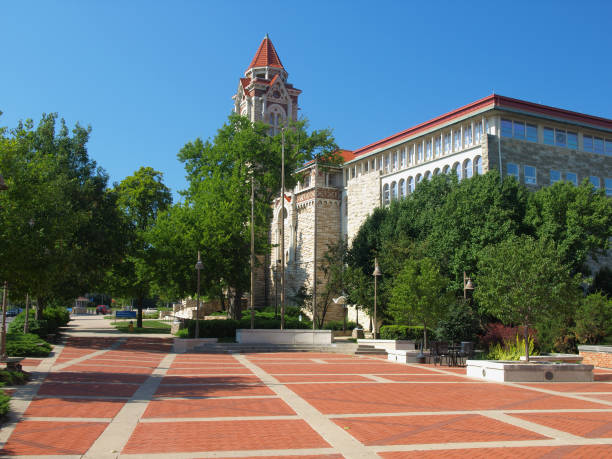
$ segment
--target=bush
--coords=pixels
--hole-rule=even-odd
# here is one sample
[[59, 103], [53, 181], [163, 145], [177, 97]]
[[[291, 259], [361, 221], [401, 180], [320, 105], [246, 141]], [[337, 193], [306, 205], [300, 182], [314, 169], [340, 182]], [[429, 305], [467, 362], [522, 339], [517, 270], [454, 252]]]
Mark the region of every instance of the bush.
[[[236, 329], [246, 329], [250, 328], [250, 317], [244, 317], [239, 320], [228, 319], [226, 320], [199, 320], [199, 338], [229, 338], [234, 339], [236, 334]], [[255, 320], [255, 328], [260, 329], [280, 329], [280, 319], [278, 320], [256, 317]], [[300, 321], [294, 317], [285, 317], [285, 328], [290, 329], [307, 329], [313, 327], [310, 321]], [[186, 320], [186, 328], [188, 331], [188, 335], [183, 337], [187, 337], [193, 338], [195, 335], [195, 320]]]
[[[407, 340], [420, 341], [423, 337], [423, 326], [390, 325], [385, 325], [380, 328], [380, 339], [399, 340]], [[427, 331], [428, 339], [433, 336], [432, 334], [432, 330], [428, 328]]]
[[584, 298], [575, 313], [575, 323], [574, 332], [577, 341], [582, 344], [599, 344], [607, 337], [612, 335], [612, 299], [608, 299], [602, 292], [597, 292], [589, 295]]
[[38, 335], [31, 333], [25, 334], [18, 331], [9, 331], [6, 336], [6, 348], [8, 356], [31, 357], [47, 357], [51, 351], [51, 345], [43, 340]]
[[439, 325], [435, 332], [438, 340], [454, 343], [458, 343], [462, 341], [474, 341], [479, 333], [480, 329], [477, 318], [472, 309], [469, 305], [462, 301], [450, 305], [446, 315], [439, 323]]
[[4, 391], [0, 390], [0, 418], [4, 417], [8, 413], [10, 406], [9, 407], [10, 397]]
[[[343, 330], [344, 328], [344, 321], [329, 321], [323, 325], [323, 329], [328, 330], [332, 330], [336, 331]], [[348, 321], [346, 324], [346, 330], [350, 330], [354, 329], [357, 325], [355, 322]]]
[[[506, 340], [502, 343], [497, 343], [491, 346], [487, 358], [491, 360], [520, 360], [520, 357], [525, 354], [525, 340], [517, 335], [516, 334], [515, 339], [510, 340]], [[533, 348], [535, 343], [533, 337], [529, 336], [529, 355], [539, 355]]]
[[8, 385], [21, 385], [26, 383], [30, 379], [27, 373], [20, 371], [0, 370], [0, 383]]
[[50, 333], [57, 333], [59, 328], [65, 326], [69, 323], [70, 319], [70, 315], [68, 311], [65, 307], [46, 307], [43, 311], [42, 315], [43, 319], [47, 320], [49, 324]]
[[[511, 341], [518, 335], [523, 335], [523, 328], [507, 326], [499, 323], [490, 323], [485, 328], [485, 335], [481, 337], [481, 345], [489, 350], [493, 346], [498, 344], [503, 345], [503, 343]], [[537, 344], [537, 335], [535, 330], [529, 328], [528, 332], [529, 336], [533, 338], [534, 342], [534, 345]]]
[[[66, 308], [62, 307], [47, 307], [43, 310], [42, 319], [35, 320], [35, 311], [31, 309], [29, 312], [28, 332], [37, 335], [41, 338], [45, 339], [50, 334], [58, 334], [59, 328], [68, 324], [70, 320], [70, 316]], [[9, 332], [23, 332], [25, 321], [25, 311], [21, 311], [9, 325]]]

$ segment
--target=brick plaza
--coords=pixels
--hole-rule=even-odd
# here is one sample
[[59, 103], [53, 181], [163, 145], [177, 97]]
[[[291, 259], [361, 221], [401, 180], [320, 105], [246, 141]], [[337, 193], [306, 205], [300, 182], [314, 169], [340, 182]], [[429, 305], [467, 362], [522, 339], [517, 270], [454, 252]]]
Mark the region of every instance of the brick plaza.
[[594, 383], [558, 383], [536, 384], [489, 383], [466, 378], [464, 369], [393, 363], [378, 358], [326, 353], [206, 354], [173, 354], [171, 338], [112, 336], [70, 337], [52, 358], [25, 361], [35, 377], [33, 382], [14, 391], [13, 399], [19, 422], [5, 424], [0, 434], [4, 456], [163, 458], [343, 458], [498, 457], [505, 458], [612, 457], [612, 370], [598, 369]]

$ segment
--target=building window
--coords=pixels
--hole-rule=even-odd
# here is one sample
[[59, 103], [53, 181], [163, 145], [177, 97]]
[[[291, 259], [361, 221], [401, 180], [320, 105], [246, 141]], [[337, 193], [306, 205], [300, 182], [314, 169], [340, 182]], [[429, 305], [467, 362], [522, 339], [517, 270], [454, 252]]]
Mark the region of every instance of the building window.
[[389, 185], [387, 184], [385, 184], [383, 188], [383, 205], [388, 205], [389, 203]]
[[605, 191], [607, 196], [612, 196], [612, 178], [605, 178], [604, 181], [605, 187]]
[[501, 136], [504, 137], [512, 137], [513, 135], [513, 124], [511, 120], [503, 119], [501, 121]]
[[537, 126], [535, 125], [527, 124], [526, 127], [526, 140], [529, 141], [534, 142], [538, 142], [538, 137]]
[[579, 148], [578, 147], [578, 140], [577, 133], [573, 132], [567, 132], [567, 144], [568, 148], [575, 149]]
[[460, 150], [461, 146], [461, 134], [459, 130], [455, 130], [453, 134], [454, 151], [456, 151]]
[[376, 160], [374, 159], [372, 160], [371, 161], [371, 170], [374, 171], [376, 170]]
[[464, 163], [463, 177], [468, 178], [468, 179], [472, 177], [473, 173], [472, 162], [470, 159], [467, 159]]
[[604, 154], [604, 140], [601, 138], [594, 137], [594, 144], [593, 142], [594, 148], [593, 147], [594, 153], [600, 154]]
[[441, 153], [441, 137], [436, 137], [435, 140], [435, 144], [434, 149], [435, 147], [434, 153], [436, 157], [440, 155]]
[[601, 185], [600, 178], [596, 176], [590, 176], [589, 179], [591, 183], [596, 190], [600, 188]]
[[554, 129], [545, 127], [544, 130], [544, 143], [548, 145], [554, 145], [555, 136], [554, 133]]
[[475, 173], [478, 175], [482, 175], [483, 173], [482, 161], [482, 157], [478, 156], [475, 159]]
[[463, 132], [464, 136], [464, 148], [466, 148], [472, 145], [472, 129], [471, 125], [469, 125], [465, 127]]
[[409, 177], [408, 180], [408, 189], [411, 194], [414, 190], [414, 186], [415, 187], [414, 181], [412, 177]]
[[565, 179], [569, 182], [576, 186], [578, 185], [578, 181], [577, 174], [569, 172], [568, 171], [565, 175]]
[[415, 162], [415, 146], [414, 144], [410, 146], [409, 154], [409, 158], [410, 164], [414, 164]]
[[524, 171], [525, 183], [527, 184], [536, 185], [537, 183], [536, 172], [536, 168], [532, 166], [526, 166], [528, 165], [524, 166]]
[[406, 148], [403, 148], [401, 152], [401, 166], [399, 167], [403, 168], [406, 167]]
[[567, 145], [567, 141], [566, 132], [563, 130], [555, 129], [555, 142], [557, 146], [560, 146], [564, 147]]
[[551, 170], [550, 173], [550, 183], [551, 185], [561, 180], [561, 175], [560, 171], [555, 170]]
[[390, 159], [389, 155], [384, 155], [384, 171], [387, 172], [389, 171], [390, 164]]
[[423, 161], [423, 146], [422, 142], [419, 142], [418, 146], [417, 144], [418, 161], [421, 162]]
[[431, 140], [427, 140], [426, 143], [426, 159], [429, 160], [432, 158], [432, 142]]
[[612, 156], [612, 140], [608, 139], [606, 139], [605, 142], [605, 152], [607, 156]]
[[399, 195], [400, 199], [403, 199], [406, 195], [406, 183], [404, 179], [401, 179], [399, 182]]
[[397, 151], [393, 153], [393, 168], [394, 170], [398, 168], [398, 153]]
[[365, 174], [366, 173], [369, 172], [369, 161], [366, 160], [363, 165], [364, 169]]
[[458, 180], [460, 181], [462, 177], [461, 171], [461, 167], [459, 163], [455, 163], [453, 166], [453, 171], [457, 176]]
[[417, 174], [415, 183], [417, 184], [421, 182], [422, 178], [422, 175], [421, 174]]
[[593, 152], [593, 137], [591, 136], [583, 136], [583, 150], [589, 152]]
[[449, 172], [450, 167], [447, 165], [443, 167], [443, 169], [442, 173], [444, 174], [448, 174]]
[[483, 129], [481, 120], [475, 125], [474, 135], [475, 139], [475, 143], [479, 144], [481, 140], [482, 134], [482, 129]]
[[426, 180], [430, 180], [431, 177], [431, 173], [432, 172], [428, 171], [424, 174], [423, 179]]
[[451, 149], [451, 135], [450, 133], [446, 133], [445, 135], [444, 133], [444, 153], [450, 153]]
[[514, 121], [513, 123], [514, 127], [514, 138], [521, 139], [525, 140], [525, 124], [522, 122], [518, 122]]
[[391, 187], [391, 199], [393, 200], [397, 200], [398, 197], [397, 192], [397, 184], [396, 182], [392, 182]]
[[516, 177], [517, 182], [519, 179], [519, 168], [517, 164], [511, 163], [507, 163], [507, 175]]

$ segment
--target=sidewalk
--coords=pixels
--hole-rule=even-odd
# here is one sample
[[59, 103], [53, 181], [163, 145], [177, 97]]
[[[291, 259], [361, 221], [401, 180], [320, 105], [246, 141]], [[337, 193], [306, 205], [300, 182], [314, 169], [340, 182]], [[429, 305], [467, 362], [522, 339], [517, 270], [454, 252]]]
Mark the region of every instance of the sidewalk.
[[294, 458], [327, 459], [453, 457], [610, 457], [612, 450], [612, 370], [597, 370], [599, 382], [587, 383], [506, 384], [477, 381], [467, 378], [459, 369], [392, 363], [374, 358], [316, 352], [248, 354], [173, 354], [171, 338], [124, 334], [110, 328], [102, 318], [82, 317], [75, 320], [65, 346], [58, 346], [56, 356], [44, 360], [35, 368], [35, 380], [14, 393], [15, 419], [0, 430], [1, 455], [27, 457], [98, 458]]

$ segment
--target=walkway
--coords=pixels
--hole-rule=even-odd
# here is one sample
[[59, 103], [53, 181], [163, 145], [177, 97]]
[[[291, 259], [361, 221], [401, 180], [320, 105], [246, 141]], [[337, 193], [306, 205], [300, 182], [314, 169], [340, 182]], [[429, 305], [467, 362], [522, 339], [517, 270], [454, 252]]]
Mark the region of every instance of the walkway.
[[347, 458], [500, 457], [507, 458], [612, 457], [612, 370], [597, 370], [597, 383], [502, 384], [474, 381], [462, 375], [466, 370], [392, 363], [374, 358], [322, 353], [288, 353], [229, 355], [207, 354], [173, 354], [171, 339], [120, 334], [103, 328], [102, 318], [80, 325], [53, 358], [32, 361], [38, 378], [15, 393], [15, 409], [19, 415], [18, 423], [5, 425], [0, 433], [3, 454], [25, 457], [150, 458]]

